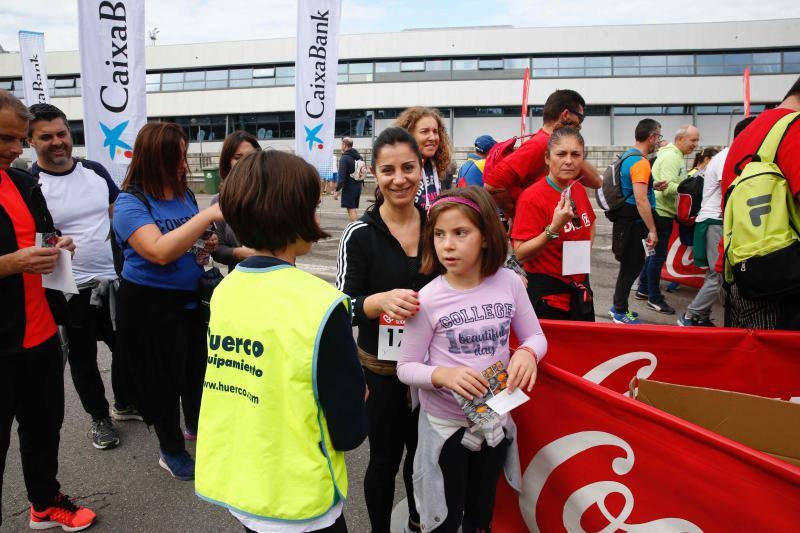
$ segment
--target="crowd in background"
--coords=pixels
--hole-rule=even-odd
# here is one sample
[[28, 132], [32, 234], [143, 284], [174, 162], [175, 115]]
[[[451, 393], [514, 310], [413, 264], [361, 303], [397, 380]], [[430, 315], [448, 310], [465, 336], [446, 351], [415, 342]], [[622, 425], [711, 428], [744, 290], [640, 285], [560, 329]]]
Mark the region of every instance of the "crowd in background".
[[[408, 531], [490, 531], [497, 477], [519, 478], [512, 417], [504, 415], [486, 424], [470, 423], [463, 404], [482, 397], [490, 385], [484, 370], [498, 367], [511, 389], [531, 390], [548, 345], [538, 319], [594, 321], [596, 312], [589, 270], [585, 265], [601, 214], [612, 222], [612, 250], [619, 266], [610, 318], [623, 326], [642, 323], [628, 303], [630, 294], [658, 313], [676, 314], [661, 291], [661, 271], [674, 228], [693, 247], [696, 264], [707, 268], [702, 289], [676, 321], [683, 326], [711, 327], [711, 307], [724, 297], [726, 326], [797, 330], [800, 325], [797, 195], [800, 189], [800, 78], [777, 107], [739, 122], [731, 147], [699, 150], [701, 132], [692, 125], [681, 126], [668, 143], [658, 121], [644, 118], [631, 133], [630, 147], [603, 173], [588, 162], [581, 130], [587, 104], [575, 90], [557, 90], [545, 101], [543, 127], [518, 145], [481, 134], [462, 168], [454, 169], [451, 144], [443, 119], [434, 108], [410, 107], [374, 139], [370, 163], [344, 137], [333, 185], [321, 185], [318, 171], [296, 156], [262, 148], [255, 137], [239, 130], [226, 137], [220, 157], [221, 193], [201, 210], [188, 184], [187, 137], [176, 123], [148, 123], [137, 135], [130, 166], [120, 189], [99, 163], [72, 157], [72, 138], [64, 112], [47, 103], [26, 107], [8, 92], [0, 91], [0, 324], [0, 472], [4, 467], [13, 419], [17, 420], [32, 528], [64, 526], [73, 532], [90, 526], [97, 516], [62, 493], [57, 479], [59, 435], [64, 413], [62, 345], [66, 351], [75, 388], [91, 423], [88, 435], [95, 449], [108, 449], [121, 444], [114, 422], [140, 420], [154, 427], [159, 446], [158, 464], [177, 480], [196, 480], [197, 495], [229, 509], [248, 531], [347, 531], [342, 510], [348, 487], [343, 453], [369, 440], [370, 455], [363, 486], [372, 532], [389, 532], [397, 473], [401, 470], [408, 498]], [[315, 214], [323, 192], [334, 193], [351, 220], [339, 242], [335, 288], [293, 267], [296, 259], [327, 235]], [[70, 253], [78, 294], [65, 294], [42, 287], [64, 253]], [[108, 399], [97, 365], [97, 341], [112, 350], [112, 403]], [[27, 139], [38, 157], [30, 173], [11, 167]], [[367, 169], [377, 184], [376, 200], [359, 216], [360, 198]], [[587, 190], [597, 190], [607, 203], [596, 209]], [[209, 265], [211, 259], [229, 267], [225, 279]], [[185, 440], [198, 440], [196, 462], [186, 449]], [[689, 170], [684, 158], [697, 152]]]

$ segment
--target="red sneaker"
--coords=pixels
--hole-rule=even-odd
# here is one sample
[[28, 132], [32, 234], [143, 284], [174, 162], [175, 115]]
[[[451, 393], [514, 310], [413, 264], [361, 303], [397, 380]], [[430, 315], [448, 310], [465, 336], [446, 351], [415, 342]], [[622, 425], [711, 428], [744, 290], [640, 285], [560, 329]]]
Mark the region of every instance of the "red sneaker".
[[74, 532], [83, 530], [91, 526], [96, 518], [96, 514], [88, 508], [76, 506], [66, 495], [59, 493], [55, 503], [43, 511], [36, 511], [31, 505], [31, 515], [29, 525], [30, 529], [41, 530], [59, 527], [68, 532]]

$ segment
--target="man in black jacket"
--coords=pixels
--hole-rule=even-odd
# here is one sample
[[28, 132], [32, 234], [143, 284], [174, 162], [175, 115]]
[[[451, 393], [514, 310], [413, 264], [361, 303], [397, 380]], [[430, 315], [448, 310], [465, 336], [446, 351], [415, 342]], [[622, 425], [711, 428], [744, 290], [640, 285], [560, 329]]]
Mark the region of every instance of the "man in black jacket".
[[22, 154], [22, 142], [27, 138], [30, 113], [20, 101], [8, 92], [0, 90], [0, 292], [3, 296], [0, 306], [0, 497], [2, 490], [2, 479], [13, 420], [17, 420], [23, 471], [30, 503], [30, 527], [36, 529], [61, 526], [75, 532], [89, 527], [97, 516], [90, 510], [76, 505], [61, 492], [57, 479], [60, 432], [64, 414], [64, 364], [57, 335], [56, 321], [63, 317], [66, 305], [63, 294], [42, 288], [42, 276], [55, 270], [61, 249], [75, 250], [71, 238], [58, 236], [54, 247], [35, 247], [37, 233], [52, 234], [56, 232], [44, 198], [35, 179], [25, 171], [10, 168], [11, 162]]
[[[341, 144], [342, 155], [339, 160], [338, 171], [338, 180], [336, 191], [335, 199], [337, 199], [341, 190], [341, 207], [347, 209], [348, 215], [351, 222], [358, 220], [358, 210], [363, 181], [363, 177], [361, 180], [356, 179], [356, 161], [364, 161], [359, 152], [353, 148], [353, 140], [348, 137], [343, 137]], [[366, 165], [363, 168], [364, 175], [366, 172]]]

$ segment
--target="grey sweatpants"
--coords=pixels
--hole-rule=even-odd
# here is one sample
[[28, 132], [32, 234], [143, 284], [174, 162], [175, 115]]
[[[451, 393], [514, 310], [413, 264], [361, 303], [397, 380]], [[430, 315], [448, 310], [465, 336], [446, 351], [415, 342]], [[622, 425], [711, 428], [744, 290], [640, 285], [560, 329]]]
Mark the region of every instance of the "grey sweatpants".
[[722, 237], [723, 229], [723, 225], [710, 225], [707, 230], [705, 242], [707, 256], [709, 267], [705, 275], [704, 283], [687, 309], [686, 315], [689, 319], [693, 317], [700, 318], [709, 318], [714, 303], [718, 301], [721, 284], [721, 275], [715, 271], [714, 266], [717, 262], [719, 256], [718, 249], [719, 242]]

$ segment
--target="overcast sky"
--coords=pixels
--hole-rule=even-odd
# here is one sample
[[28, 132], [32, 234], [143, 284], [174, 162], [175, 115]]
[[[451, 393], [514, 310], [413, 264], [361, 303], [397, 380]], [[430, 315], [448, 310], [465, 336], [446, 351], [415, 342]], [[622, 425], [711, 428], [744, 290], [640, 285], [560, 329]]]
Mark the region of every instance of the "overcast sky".
[[[347, 34], [400, 31], [404, 29], [461, 26], [509, 25], [521, 27], [728, 21], [800, 17], [800, 0], [725, 0], [614, 0], [610, 1], [594, 0], [343, 0], [342, 33]], [[296, 0], [146, 0], [146, 29], [159, 28], [158, 44], [169, 44], [282, 37], [293, 37], [295, 32]], [[77, 0], [0, 0], [0, 43], [7, 51], [18, 50], [17, 32], [21, 29], [44, 32], [47, 50], [77, 50]]]

